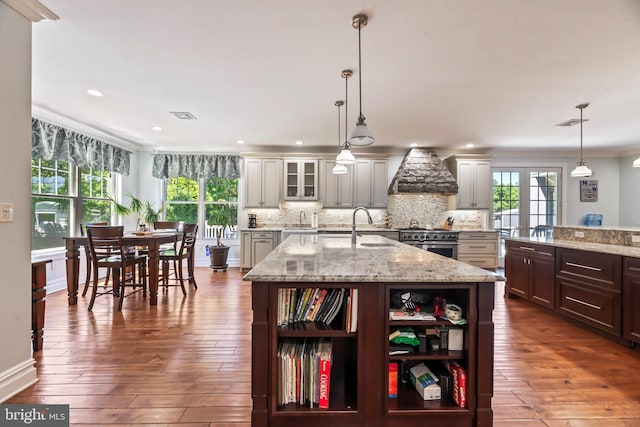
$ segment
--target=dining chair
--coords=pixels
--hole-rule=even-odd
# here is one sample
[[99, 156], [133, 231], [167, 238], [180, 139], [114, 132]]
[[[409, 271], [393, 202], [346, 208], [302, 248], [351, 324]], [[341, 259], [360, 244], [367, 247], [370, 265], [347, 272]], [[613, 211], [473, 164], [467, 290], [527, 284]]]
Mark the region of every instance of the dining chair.
[[[136, 288], [141, 287], [135, 291], [142, 290], [145, 297], [147, 288], [146, 269], [147, 257], [131, 251], [129, 247], [124, 246], [123, 242], [124, 226], [87, 226], [86, 230], [93, 269], [93, 288], [88, 310], [92, 310], [97, 295], [111, 294], [119, 298], [118, 310], [121, 310], [125, 296], [125, 287], [128, 286]], [[100, 268], [106, 268], [112, 270], [112, 289], [98, 292], [98, 273]], [[135, 278], [136, 266], [140, 272], [139, 277], [140, 283], [136, 283]], [[127, 272], [128, 268], [132, 273], [133, 280], [127, 280]]]
[[[166, 288], [169, 286], [180, 286], [182, 290], [183, 295], [186, 295], [186, 290], [184, 284], [183, 264], [182, 261], [191, 257], [195, 246], [198, 224], [184, 224], [183, 230], [182, 239], [178, 248], [167, 249], [160, 252], [159, 258], [162, 263], [162, 275], [160, 279], [162, 285]], [[173, 262], [174, 274], [174, 279], [169, 278], [169, 264]], [[179, 282], [175, 285], [169, 285], [169, 280], [174, 280]], [[196, 289], [195, 281], [190, 277], [186, 278], [193, 283]]]
[[[90, 252], [88, 246], [85, 246], [86, 266], [86, 276], [83, 290], [82, 295], [84, 297], [88, 290], [89, 286], [91, 282], [92, 272], [92, 265]], [[109, 224], [106, 222], [95, 222], [93, 223], [81, 223], [80, 228], [81, 236], [86, 236], [86, 226], [106, 226]], [[107, 286], [109, 280], [110, 274], [110, 270], [107, 270], [106, 277], [104, 282], [104, 286]]]
[[[153, 224], [154, 230], [159, 231], [165, 230], [166, 231], [173, 231], [182, 232], [184, 227], [185, 221], [155, 221]], [[160, 248], [161, 251], [171, 249], [177, 250], [177, 241], [170, 244], [162, 245]], [[172, 270], [175, 273], [177, 270], [177, 264], [175, 261]]]

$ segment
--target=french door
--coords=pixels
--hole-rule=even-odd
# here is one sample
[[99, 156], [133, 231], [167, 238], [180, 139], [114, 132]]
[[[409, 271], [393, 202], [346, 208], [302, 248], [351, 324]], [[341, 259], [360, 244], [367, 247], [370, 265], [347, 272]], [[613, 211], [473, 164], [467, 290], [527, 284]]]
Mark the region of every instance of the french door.
[[492, 169], [493, 191], [493, 228], [499, 231], [499, 264], [503, 267], [504, 253], [504, 237], [551, 237], [553, 225], [557, 225], [560, 217], [561, 168], [520, 168], [496, 167]]

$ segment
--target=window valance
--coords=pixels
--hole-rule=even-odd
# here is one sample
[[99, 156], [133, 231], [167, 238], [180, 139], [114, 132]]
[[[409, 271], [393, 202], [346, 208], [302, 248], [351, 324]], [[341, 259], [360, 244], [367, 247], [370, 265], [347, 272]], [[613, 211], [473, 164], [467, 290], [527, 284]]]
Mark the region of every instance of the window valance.
[[214, 177], [233, 179], [240, 177], [240, 155], [208, 155], [186, 154], [155, 154], [153, 161], [153, 168], [152, 173], [155, 178], [166, 178], [185, 177], [191, 179], [203, 178], [208, 179]]
[[32, 118], [32, 159], [68, 161], [79, 167], [90, 167], [96, 170], [116, 172], [125, 175], [129, 175], [131, 152], [102, 141], [93, 138], [38, 119]]

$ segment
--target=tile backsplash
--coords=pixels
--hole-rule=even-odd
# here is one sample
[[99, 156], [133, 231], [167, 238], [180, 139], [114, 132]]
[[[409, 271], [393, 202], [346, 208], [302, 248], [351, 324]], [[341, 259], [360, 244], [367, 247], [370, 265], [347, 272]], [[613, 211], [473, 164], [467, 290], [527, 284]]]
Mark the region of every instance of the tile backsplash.
[[[384, 228], [407, 228], [411, 220], [417, 220], [420, 226], [426, 228], [440, 228], [449, 216], [454, 218], [454, 229], [470, 229], [487, 228], [488, 211], [460, 210], [449, 210], [449, 200], [447, 195], [417, 194], [398, 194], [388, 196], [388, 205], [387, 209], [368, 208], [373, 220], [373, 226]], [[257, 227], [280, 227], [284, 228], [299, 226], [301, 217], [303, 226], [310, 226], [313, 213], [317, 213], [319, 227], [350, 227], [353, 217], [353, 208], [336, 209], [323, 208], [320, 202], [283, 202], [279, 208], [267, 209], [249, 208], [245, 209], [240, 219], [240, 228], [247, 228], [249, 213], [257, 214]], [[367, 219], [365, 213], [357, 212], [356, 217], [356, 224], [367, 225]]]

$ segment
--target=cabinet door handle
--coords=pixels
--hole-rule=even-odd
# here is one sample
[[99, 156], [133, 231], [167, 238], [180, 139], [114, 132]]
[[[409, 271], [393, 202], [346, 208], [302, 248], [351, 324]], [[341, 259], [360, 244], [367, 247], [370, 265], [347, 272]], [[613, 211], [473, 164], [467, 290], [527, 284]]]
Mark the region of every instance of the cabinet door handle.
[[488, 247], [485, 245], [480, 246], [478, 245], [470, 245], [469, 248], [476, 249], [484, 249]]
[[575, 267], [586, 269], [594, 271], [602, 271], [602, 269], [600, 268], [584, 265], [571, 262], [566, 262], [566, 265], [570, 266]]
[[575, 298], [569, 297], [571, 296], [566, 296], [565, 298], [570, 301], [578, 303], [598, 310], [601, 310], [601, 307], [593, 304], [588, 303], [584, 301]]
[[530, 247], [528, 247], [520, 246], [519, 248], [523, 250], [534, 251], [535, 251], [535, 249]]

